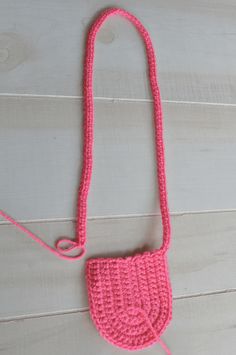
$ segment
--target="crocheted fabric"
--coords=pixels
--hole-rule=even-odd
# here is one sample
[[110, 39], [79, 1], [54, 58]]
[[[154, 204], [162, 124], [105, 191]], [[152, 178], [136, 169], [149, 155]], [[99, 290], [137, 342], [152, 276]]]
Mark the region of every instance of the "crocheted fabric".
[[[162, 119], [162, 111], [160, 94], [157, 82], [155, 52], [148, 32], [136, 17], [122, 9], [111, 8], [103, 12], [94, 22], [89, 31], [86, 44], [83, 87], [84, 99], [84, 137], [83, 166], [78, 196], [78, 202], [76, 232], [75, 241], [68, 238], [59, 239], [53, 248], [36, 235], [1, 210], [0, 215], [29, 236], [43, 247], [62, 259], [69, 260], [79, 260], [85, 253], [87, 214], [87, 198], [91, 180], [93, 161], [94, 121], [93, 74], [94, 51], [96, 35], [99, 29], [107, 17], [118, 14], [128, 19], [136, 28], [143, 39], [146, 50], [150, 82], [153, 100], [153, 113], [155, 132], [155, 146], [157, 161], [157, 172], [163, 232], [163, 242], [160, 249], [124, 258], [97, 258], [88, 260], [86, 264], [86, 276], [91, 316], [100, 334], [111, 343], [124, 349], [135, 350], [144, 348], [158, 341], [169, 355], [170, 352], [160, 337], [171, 319], [172, 311], [172, 303], [171, 288], [169, 280], [166, 257], [170, 242], [171, 228], [167, 197]], [[76, 255], [70, 253], [77, 250]]]
[[[93, 100], [91, 92], [94, 55], [94, 44], [97, 32], [107, 17], [118, 14], [128, 19], [136, 28], [144, 40], [148, 60], [150, 81], [153, 99], [156, 149], [158, 167], [157, 171], [159, 187], [160, 204], [163, 228], [163, 243], [160, 249], [124, 258], [99, 258], [88, 260], [86, 264], [86, 276], [91, 316], [100, 334], [110, 342], [115, 345], [125, 349], [132, 350], [142, 349], [158, 341], [169, 355], [171, 353], [161, 340], [160, 336], [170, 321], [172, 314], [172, 299], [166, 259], [166, 253], [169, 247], [170, 239], [170, 221], [167, 200], [163, 135], [162, 130], [162, 113], [159, 89], [157, 84], [155, 54], [149, 34], [139, 20], [131, 14], [121, 9], [108, 9], [101, 14], [92, 25], [88, 34], [85, 61], [84, 90], [85, 96], [85, 113], [93, 121]], [[87, 119], [87, 135], [94, 133], [88, 127], [93, 124]]]
[[160, 336], [170, 321], [171, 317], [171, 308], [172, 299], [165, 254], [159, 251], [155, 251], [124, 258], [101, 258], [88, 260], [86, 264], [86, 274], [91, 316], [98, 330], [103, 337], [113, 344], [128, 350], [135, 350], [142, 349], [160, 340]]

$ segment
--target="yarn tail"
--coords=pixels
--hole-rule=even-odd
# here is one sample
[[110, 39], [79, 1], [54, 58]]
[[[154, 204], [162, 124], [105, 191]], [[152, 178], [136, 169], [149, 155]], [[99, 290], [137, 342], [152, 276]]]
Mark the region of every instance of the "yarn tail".
[[171, 355], [171, 351], [170, 350], [167, 346], [161, 339], [160, 337], [159, 339], [159, 343], [163, 349], [165, 351], [167, 355]]
[[171, 351], [170, 350], [167, 346], [161, 339], [157, 334], [147, 314], [144, 310], [140, 308], [141, 309], [139, 309], [141, 313], [145, 319], [149, 327], [153, 334], [158, 340], [157, 340], [160, 345], [166, 353], [167, 355], [171, 355]]
[[[12, 224], [14, 225], [23, 232], [30, 238], [32, 239], [42, 246], [43, 248], [48, 250], [59, 258], [67, 260], [77, 260], [81, 258], [84, 254], [85, 250], [84, 246], [80, 245], [79, 242], [67, 238], [59, 239], [55, 244], [55, 249], [50, 246], [41, 239], [36, 235], [19, 223], [11, 217], [1, 210], [0, 211], [0, 216], [1, 216]], [[78, 254], [76, 255], [65, 255], [68, 253], [72, 252], [73, 250], [77, 250]]]

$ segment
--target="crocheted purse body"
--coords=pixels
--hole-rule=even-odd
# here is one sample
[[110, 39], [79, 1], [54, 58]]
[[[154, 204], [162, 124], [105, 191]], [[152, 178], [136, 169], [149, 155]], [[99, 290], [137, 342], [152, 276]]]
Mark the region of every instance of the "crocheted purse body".
[[133, 256], [124, 258], [103, 258], [91, 259], [87, 261], [86, 270], [86, 275], [90, 309], [91, 316], [98, 330], [103, 337], [113, 344], [125, 349], [132, 350], [142, 349], [160, 340], [160, 336], [167, 326], [171, 318], [172, 306], [172, 299], [166, 259], [166, 255], [159, 251], [147, 252]]
[[[153, 46], [148, 32], [137, 18], [125, 10], [112, 8], [103, 12], [91, 25], [87, 38], [85, 55], [83, 89], [84, 97], [83, 101], [84, 109], [84, 138], [83, 165], [78, 195], [76, 234], [75, 240], [64, 238], [58, 240], [54, 249], [37, 236], [4, 212], [0, 210], [0, 215], [25, 233], [41, 245], [62, 259], [71, 260], [79, 260], [85, 253], [87, 213], [87, 200], [91, 179], [93, 162], [94, 120], [93, 73], [94, 54], [96, 34], [107, 17], [118, 14], [128, 19], [136, 28], [143, 39], [146, 50], [150, 82], [153, 100], [153, 113], [155, 132], [155, 150], [157, 161], [157, 175], [163, 231], [163, 241], [160, 249], [149, 251], [131, 256], [116, 258], [97, 258], [89, 259], [86, 263], [86, 276], [91, 316], [100, 334], [110, 342], [115, 345], [125, 349], [135, 350], [144, 348], [158, 341], [169, 355], [171, 353], [161, 340], [160, 336], [172, 318], [172, 297], [167, 265], [167, 252], [169, 247], [171, 231], [166, 184], [161, 100], [157, 80], [155, 55]], [[76, 250], [77, 254], [70, 253]]]

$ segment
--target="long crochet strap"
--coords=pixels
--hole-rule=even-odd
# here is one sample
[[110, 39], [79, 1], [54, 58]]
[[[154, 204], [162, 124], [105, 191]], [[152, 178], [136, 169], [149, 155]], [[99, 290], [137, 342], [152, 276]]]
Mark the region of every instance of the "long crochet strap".
[[81, 245], [85, 245], [86, 237], [87, 201], [87, 197], [91, 179], [93, 160], [94, 121], [94, 108], [93, 85], [93, 71], [95, 44], [96, 35], [102, 25], [108, 17], [115, 15], [120, 15], [128, 19], [136, 28], [143, 39], [145, 45], [149, 70], [149, 75], [153, 100], [154, 110], [155, 138], [158, 183], [159, 187], [160, 207], [162, 216], [163, 230], [163, 241], [162, 248], [167, 250], [170, 239], [170, 220], [168, 207], [166, 183], [164, 149], [162, 119], [162, 111], [159, 88], [157, 82], [156, 65], [155, 52], [149, 34], [140, 21], [132, 14], [122, 9], [116, 8], [112, 8], [104, 11], [93, 23], [88, 34], [86, 48], [84, 71], [84, 115], [85, 119], [84, 126], [84, 157], [82, 177], [79, 191], [78, 204], [78, 212], [77, 235]]
[[[153, 98], [155, 133], [155, 145], [157, 164], [157, 173], [159, 190], [160, 206], [163, 229], [163, 242], [161, 248], [164, 252], [169, 248], [171, 230], [167, 196], [165, 169], [165, 161], [163, 135], [162, 112], [160, 94], [157, 82], [156, 66], [156, 62], [154, 50], [149, 34], [140, 21], [132, 14], [122, 9], [116, 8], [111, 8], [106, 10], [95, 20], [90, 29], [87, 38], [84, 67], [84, 84], [83, 89], [84, 99], [83, 103], [84, 109], [84, 137], [83, 160], [83, 165], [81, 178], [78, 195], [76, 233], [75, 240], [64, 238], [57, 241], [54, 249], [37, 236], [4, 212], [0, 210], [0, 215], [25, 233], [31, 238], [50, 251], [62, 259], [71, 260], [76, 260], [81, 258], [85, 254], [87, 214], [87, 201], [89, 189], [91, 181], [93, 162], [94, 124], [94, 108], [93, 85], [93, 74], [94, 52], [96, 35], [105, 20], [109, 17], [115, 15], [120, 15], [128, 19], [136, 28], [142, 37], [145, 45], [149, 71], [150, 84]], [[68, 255], [72, 250], [77, 250], [77, 255]]]

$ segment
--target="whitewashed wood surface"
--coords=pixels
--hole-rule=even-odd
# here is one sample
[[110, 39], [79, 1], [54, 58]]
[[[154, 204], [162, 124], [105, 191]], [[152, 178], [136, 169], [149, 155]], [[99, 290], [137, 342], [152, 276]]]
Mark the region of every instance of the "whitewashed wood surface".
[[[75, 312], [58, 315], [33, 318], [19, 319], [0, 323], [0, 336], [2, 337], [1, 348], [3, 354], [10, 355], [33, 354], [37, 355], [46, 354], [58, 355], [71, 354], [80, 354], [93, 355], [94, 353], [104, 355], [124, 355], [130, 354], [130, 352], [118, 349], [107, 343], [102, 339], [94, 328], [87, 311], [83, 312]], [[222, 355], [233, 353], [236, 347], [235, 326], [235, 316], [232, 310], [235, 307], [236, 297], [235, 293], [230, 293], [177, 300], [174, 301], [174, 318], [172, 323], [163, 336], [163, 338], [170, 348], [173, 354], [180, 355], [186, 354], [197, 355], [213, 354]], [[158, 344], [150, 348], [136, 353], [140, 355], [160, 355], [164, 353]]]
[[[2, 289], [0, 296], [0, 318], [5, 320], [14, 318], [14, 315], [18, 317], [47, 314], [51, 312], [82, 310], [88, 308], [84, 276], [84, 262], [70, 263], [58, 259], [53, 255], [25, 237], [21, 231], [16, 231], [14, 226], [2, 225], [1, 230], [0, 269], [5, 271], [0, 274], [0, 282]], [[172, 216], [173, 241], [169, 256], [174, 298], [182, 298], [208, 294], [218, 291], [223, 292], [236, 291], [234, 280], [234, 276], [236, 272], [236, 242], [235, 235], [236, 223], [235, 212], [217, 212], [213, 213], [186, 214]], [[126, 255], [130, 253], [160, 246], [161, 240], [161, 231], [160, 218], [154, 217], [128, 217], [121, 218], [91, 219], [88, 224], [88, 241], [86, 258], [95, 256]], [[25, 226], [39, 235], [51, 245], [60, 235], [73, 236], [73, 222], [44, 222], [42, 223], [26, 223]]]
[[[70, 0], [66, 2], [53, 0], [34, 1], [30, 0], [2, 0], [0, 5], [1, 15], [0, 27], [1, 35], [0, 40], [1, 56], [0, 69], [2, 73], [0, 84], [0, 91], [5, 93], [76, 96], [81, 95], [81, 85], [84, 36], [88, 25], [97, 13], [108, 6], [121, 6], [137, 15], [149, 31], [158, 55], [162, 93], [164, 99], [194, 101], [235, 103], [236, 86], [235, 81], [236, 71], [235, 20], [236, 12], [234, 0], [203, 0], [199, 2], [182, 0], [150, 0], [144, 1], [106, 0], [94, 1]], [[100, 33], [97, 44], [95, 83], [95, 92], [98, 97], [145, 98], [149, 97], [146, 76], [144, 51], [141, 41], [132, 26], [123, 19], [115, 18], [107, 21]]]
[[[77, 193], [81, 163], [82, 139], [81, 135], [82, 115], [81, 99], [2, 97], [0, 101], [0, 111], [2, 128], [0, 132], [0, 156], [3, 168], [0, 172], [1, 183], [0, 187], [1, 205], [17, 219], [26, 220], [74, 218]], [[167, 177], [170, 205], [170, 210], [175, 213], [236, 208], [236, 193], [235, 184], [236, 178], [235, 157], [236, 107], [228, 106], [197, 105], [178, 103], [164, 103]], [[156, 165], [154, 153], [154, 142], [151, 109], [151, 103], [137, 102], [97, 100], [95, 110], [95, 126], [94, 169], [89, 200], [88, 214], [92, 217], [134, 214], [139, 215], [158, 212], [156, 185]]]
[[[236, 353], [236, 241], [235, 237], [236, 225], [236, 63], [235, 59], [236, 7], [232, 0], [175, 1], [171, 0], [123, 1], [92, 1], [73, 0], [65, 1], [1, 0], [0, 8], [0, 207], [52, 245], [59, 236], [74, 236], [76, 194], [81, 166], [82, 128], [82, 113], [81, 86], [84, 37], [87, 27], [96, 13], [107, 6], [121, 6], [134, 13], [143, 22], [152, 37], [157, 56], [161, 93], [163, 99], [167, 178], [173, 237], [169, 258], [174, 300], [174, 315], [172, 324], [162, 336], [174, 355], [227, 355]], [[128, 353], [110, 345], [99, 336], [90, 320], [84, 278], [84, 263], [87, 257], [110, 255], [125, 255], [159, 246], [161, 242], [161, 227], [156, 180], [152, 110], [143, 45], [135, 30], [123, 19], [117, 17], [107, 21], [97, 37], [95, 75], [95, 129], [94, 172], [89, 197], [88, 252], [84, 260], [74, 263], [59, 260], [29, 239], [21, 232], [1, 219], [0, 226], [0, 354], [7, 355], [66, 355], [107, 355]], [[158, 344], [139, 354], [164, 354]]]

